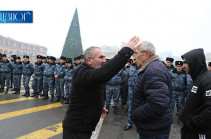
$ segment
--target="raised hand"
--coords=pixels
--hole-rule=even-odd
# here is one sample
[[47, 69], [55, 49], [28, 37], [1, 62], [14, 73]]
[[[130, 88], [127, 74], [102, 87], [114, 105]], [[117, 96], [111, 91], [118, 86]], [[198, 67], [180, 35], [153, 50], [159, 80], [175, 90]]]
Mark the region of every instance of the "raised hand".
[[136, 47], [137, 49], [137, 44], [139, 43], [140, 39], [139, 37], [135, 36], [129, 40], [127, 44], [123, 43], [122, 47], [123, 46], [124, 47], [128, 47], [135, 51]]

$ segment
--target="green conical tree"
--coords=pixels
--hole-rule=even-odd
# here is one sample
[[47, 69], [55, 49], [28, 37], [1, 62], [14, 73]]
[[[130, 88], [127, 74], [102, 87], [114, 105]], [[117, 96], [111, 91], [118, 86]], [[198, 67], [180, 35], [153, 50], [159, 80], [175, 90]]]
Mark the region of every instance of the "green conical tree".
[[75, 57], [83, 54], [82, 44], [81, 40], [80, 29], [78, 17], [77, 7], [76, 9], [71, 23], [71, 24], [67, 35], [65, 43], [63, 48], [62, 55], [63, 56], [68, 57], [66, 58], [71, 58], [73, 59]]

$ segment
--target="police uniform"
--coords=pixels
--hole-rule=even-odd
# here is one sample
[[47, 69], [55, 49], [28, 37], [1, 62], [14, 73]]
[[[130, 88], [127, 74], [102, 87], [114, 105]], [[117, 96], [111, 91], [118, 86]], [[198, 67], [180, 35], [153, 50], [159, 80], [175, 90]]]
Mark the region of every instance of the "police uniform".
[[[38, 97], [42, 90], [43, 86], [43, 73], [44, 67], [41, 65], [43, 64], [41, 60], [40, 62], [37, 61], [34, 66], [34, 74], [32, 84], [32, 86], [34, 93], [32, 96], [33, 97], [38, 98]], [[41, 55], [37, 55], [37, 59], [42, 59], [42, 56]]]
[[[23, 68], [22, 62], [20, 61], [21, 62], [16, 63], [18, 62], [14, 62], [13, 77], [14, 88], [15, 92], [12, 94], [18, 94], [16, 95], [20, 94], [21, 84], [21, 79]], [[20, 57], [17, 57], [15, 58], [20, 60]]]
[[[172, 116], [174, 112], [175, 103], [176, 103], [177, 109], [177, 115], [178, 117], [181, 116], [182, 111], [184, 107], [185, 95], [186, 97], [187, 91], [187, 76], [186, 72], [182, 69], [182, 70], [179, 74], [176, 68], [171, 72], [172, 84], [173, 93], [172, 102]], [[178, 65], [183, 66], [183, 62], [181, 61], [176, 61], [175, 63], [176, 67]], [[180, 120], [179, 119], [178, 122], [181, 126], [182, 124]]]
[[[28, 62], [24, 63], [26, 62], [23, 62], [23, 83], [25, 90], [25, 94], [21, 96], [24, 96], [29, 97], [30, 95], [30, 89], [29, 85], [30, 79], [34, 71], [34, 67], [32, 63], [31, 64], [29, 60]], [[29, 56], [28, 55], [24, 55], [23, 58], [25, 58], [29, 59]]]
[[135, 64], [132, 64], [129, 69], [129, 73], [128, 86], [128, 122], [125, 128], [123, 129], [126, 130], [127, 130], [132, 127], [133, 123], [131, 119], [131, 111], [132, 95], [134, 90], [134, 86], [135, 86], [138, 75], [138, 72], [140, 68]]
[[[4, 92], [5, 82], [6, 79], [6, 88], [7, 86], [5, 93], [6, 94], [7, 94], [9, 90], [11, 77], [11, 73], [13, 68], [11, 63], [10, 63], [8, 59], [6, 59], [6, 61], [1, 60], [3, 61], [0, 63], [1, 82], [1, 92]], [[2, 57], [6, 57], [6, 54], [3, 54]]]
[[43, 76], [44, 76], [43, 81], [44, 79], [43, 84], [43, 92], [44, 96], [43, 100], [48, 99], [48, 90], [50, 90], [51, 100], [50, 99], [51, 103], [54, 99], [54, 88], [55, 84], [54, 71], [56, 67], [55, 61], [56, 59], [55, 57], [51, 56], [49, 56], [49, 60], [50, 59], [54, 61], [53, 63], [43, 63], [42, 66], [44, 67]]
[[[2, 54], [0, 52], [0, 65], [1, 67], [2, 59]], [[1, 87], [1, 71], [0, 73], [0, 87]], [[0, 94], [2, 92], [1, 88], [0, 89]]]
[[[11, 62], [13, 67], [14, 67], [15, 59], [16, 59], [16, 55], [11, 55], [11, 58], [14, 58], [10, 60], [12, 61], [9, 62]], [[13, 88], [13, 83], [14, 85], [13, 80], [13, 70], [11, 73], [11, 83], [10, 88]], [[15, 89], [14, 89], [10, 91], [15, 91]]]
[[[55, 101], [56, 102], [60, 101], [60, 96], [61, 98], [61, 102], [64, 101], [64, 87], [65, 79], [64, 81], [65, 71], [65, 66], [66, 68], [65, 62], [64, 63], [60, 63], [56, 64], [56, 69], [55, 67], [54, 75], [57, 75], [58, 77], [59, 78], [55, 79], [56, 88], [57, 98]], [[66, 60], [66, 57], [62, 56], [59, 58], [65, 61]]]
[[121, 71], [117, 73], [110, 81], [106, 83], [106, 107], [109, 111], [110, 104], [111, 106], [111, 101], [113, 95], [114, 106], [114, 110], [113, 113], [116, 115], [118, 115], [118, 106], [120, 91], [121, 85], [123, 78]]
[[[66, 104], [70, 103], [69, 102], [71, 87], [71, 85], [72, 77], [76, 68], [72, 65], [71, 64], [71, 67], [69, 69], [66, 65], [65, 70], [65, 74], [64, 78], [65, 82], [65, 98], [67, 100], [62, 103]], [[71, 63], [72, 64], [72, 59], [70, 58], [69, 58], [66, 63]]]

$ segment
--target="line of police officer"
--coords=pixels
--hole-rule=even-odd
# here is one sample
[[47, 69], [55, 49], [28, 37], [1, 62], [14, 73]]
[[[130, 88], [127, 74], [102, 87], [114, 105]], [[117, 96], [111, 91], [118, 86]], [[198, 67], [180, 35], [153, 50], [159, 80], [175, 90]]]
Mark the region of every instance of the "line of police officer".
[[[74, 62], [72, 65], [72, 59], [61, 56], [58, 63], [56, 65], [56, 59], [54, 56], [50, 56], [44, 57], [46, 56], [37, 55], [37, 62], [33, 65], [29, 60], [29, 56], [25, 55], [23, 57], [23, 62], [21, 62], [21, 58], [13, 54], [10, 61], [8, 60], [6, 54], [0, 54], [0, 84], [1, 88], [0, 89], [0, 93], [5, 92], [6, 95], [9, 90], [10, 86], [10, 82], [15, 85], [13, 90], [16, 95], [20, 94], [21, 84], [21, 78], [23, 78], [23, 84], [25, 89], [25, 93], [22, 96], [30, 97], [30, 90], [29, 83], [32, 75], [33, 76], [32, 85], [33, 93], [31, 93], [31, 97], [39, 98], [39, 95], [44, 96], [43, 100], [48, 99], [48, 92], [50, 89], [50, 96], [51, 94], [50, 102], [60, 102], [65, 104], [69, 104], [69, 97], [72, 77], [75, 69], [77, 68], [80, 63], [84, 62], [84, 58], [83, 55], [74, 58]], [[6, 90], [4, 90], [5, 86], [5, 80], [6, 82]], [[53, 92], [56, 87], [56, 94]]]

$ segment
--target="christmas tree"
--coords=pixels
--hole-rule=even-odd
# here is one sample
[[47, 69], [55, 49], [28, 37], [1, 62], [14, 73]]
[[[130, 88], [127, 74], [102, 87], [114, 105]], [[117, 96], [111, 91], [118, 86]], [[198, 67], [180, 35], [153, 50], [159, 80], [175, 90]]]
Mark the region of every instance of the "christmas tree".
[[66, 56], [65, 57], [74, 59], [74, 57], [84, 54], [83, 53], [81, 38], [80, 33], [80, 28], [79, 24], [77, 8], [76, 8], [71, 24], [67, 35], [65, 43], [63, 48], [62, 55], [62, 56]]

